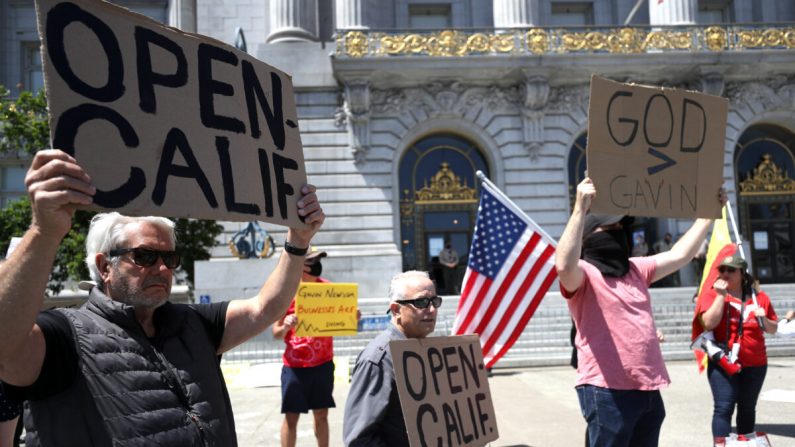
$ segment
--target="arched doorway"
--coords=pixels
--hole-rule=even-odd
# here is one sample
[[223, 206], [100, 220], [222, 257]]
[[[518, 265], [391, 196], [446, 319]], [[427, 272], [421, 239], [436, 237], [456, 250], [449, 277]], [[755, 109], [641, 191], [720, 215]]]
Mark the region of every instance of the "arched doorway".
[[795, 134], [782, 127], [766, 124], [753, 126], [744, 132], [737, 145], [735, 153], [735, 166], [739, 192], [738, 211], [742, 234], [751, 244], [750, 256], [754, 275], [763, 283], [780, 283], [795, 282], [795, 221]]
[[457, 277], [459, 281], [463, 276], [468, 256], [478, 202], [479, 186], [475, 172], [480, 170], [489, 175], [489, 170], [485, 159], [479, 149], [471, 142], [455, 134], [439, 133], [421, 139], [409, 146], [400, 161], [399, 170], [401, 229], [401, 246], [404, 271], [412, 269], [426, 270], [431, 273], [441, 293], [453, 293], [452, 284], [444, 284], [438, 257], [446, 242], [450, 242], [453, 248], [459, 255]]
[[583, 133], [578, 137], [570, 148], [567, 165], [568, 183], [568, 190], [570, 210], [573, 208], [575, 202], [577, 185], [585, 178], [585, 172], [587, 168], [586, 148], [587, 140], [587, 133]]

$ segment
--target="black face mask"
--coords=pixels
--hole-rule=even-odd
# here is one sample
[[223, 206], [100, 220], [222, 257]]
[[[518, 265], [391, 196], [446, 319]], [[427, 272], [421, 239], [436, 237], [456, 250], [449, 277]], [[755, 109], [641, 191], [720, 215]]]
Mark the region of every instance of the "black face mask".
[[583, 259], [597, 267], [604, 276], [615, 277], [623, 277], [629, 270], [629, 244], [626, 231], [622, 230], [609, 230], [590, 234], [583, 242], [583, 250], [582, 255]]
[[310, 270], [309, 274], [312, 276], [318, 277], [321, 275], [322, 271], [322, 265], [320, 261], [316, 261], [310, 266]]

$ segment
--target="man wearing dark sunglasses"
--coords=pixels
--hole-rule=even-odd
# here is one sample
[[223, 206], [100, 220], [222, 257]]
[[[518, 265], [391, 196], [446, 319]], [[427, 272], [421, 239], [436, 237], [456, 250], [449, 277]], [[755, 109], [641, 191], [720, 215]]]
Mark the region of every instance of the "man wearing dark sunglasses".
[[436, 295], [436, 288], [426, 272], [409, 271], [397, 275], [392, 278], [389, 290], [391, 325], [369, 343], [357, 358], [353, 372], [344, 416], [343, 435], [345, 445], [349, 447], [382, 446], [408, 446], [409, 442], [395, 383], [393, 364], [388, 345], [390, 341], [412, 338], [424, 338], [434, 332], [438, 309], [442, 304], [442, 298]]
[[0, 378], [9, 392], [29, 401], [30, 414], [25, 416], [28, 445], [214, 445], [233, 446], [237, 444], [232, 409], [219, 364], [220, 355], [261, 332], [283, 315], [298, 287], [309, 242], [326, 218], [311, 185], [302, 186], [297, 212], [309, 226], [289, 229], [280, 262], [255, 297], [205, 305], [188, 305], [168, 303], [175, 268], [179, 266], [173, 222], [162, 217], [130, 217], [115, 213], [98, 214], [93, 220], [86, 239], [87, 265], [97, 287], [91, 287], [87, 304], [79, 308], [39, 312], [58, 246], [70, 227], [75, 207], [90, 204], [96, 191], [90, 179], [73, 157], [55, 149], [37, 152], [26, 177], [33, 218], [31, 225], [9, 260], [0, 265]]

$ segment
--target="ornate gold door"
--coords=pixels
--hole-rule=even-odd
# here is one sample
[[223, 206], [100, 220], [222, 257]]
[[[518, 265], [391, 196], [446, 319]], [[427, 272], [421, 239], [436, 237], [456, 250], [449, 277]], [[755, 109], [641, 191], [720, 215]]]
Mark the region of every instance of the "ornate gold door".
[[744, 253], [750, 258], [753, 274], [763, 283], [778, 283], [795, 282], [795, 163], [795, 134], [786, 128], [767, 124], [750, 126], [740, 138], [735, 153], [735, 166], [738, 183], [738, 218], [743, 237], [750, 242], [750, 251], [747, 247]]
[[764, 283], [784, 283], [795, 282], [795, 212], [795, 180], [787, 177], [786, 172], [772, 162], [770, 154], [765, 154], [759, 164], [745, 180], [740, 182], [740, 203], [743, 216], [743, 233], [751, 244], [751, 262], [754, 276]]
[[[478, 185], [475, 173], [479, 169], [488, 173], [485, 160], [475, 146], [458, 136], [447, 134], [430, 136], [411, 146], [401, 161], [400, 175], [401, 189], [401, 234], [404, 270], [416, 269], [428, 271], [436, 282], [441, 293], [454, 293], [457, 289], [453, 283], [461, 280], [465, 271], [478, 202]], [[448, 242], [458, 256], [459, 260], [454, 274], [449, 273], [446, 277], [451, 284], [445, 284], [445, 276], [439, 258], [440, 252]]]

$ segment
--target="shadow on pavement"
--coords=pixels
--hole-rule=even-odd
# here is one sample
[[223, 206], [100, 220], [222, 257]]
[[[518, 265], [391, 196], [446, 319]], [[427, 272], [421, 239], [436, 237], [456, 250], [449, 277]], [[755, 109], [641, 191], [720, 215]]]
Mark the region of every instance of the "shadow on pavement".
[[757, 423], [755, 426], [756, 430], [759, 431], [774, 435], [792, 438], [795, 438], [795, 424], [761, 424]]
[[768, 360], [768, 369], [780, 368], [783, 369], [787, 368], [791, 368], [791, 366], [775, 362], [776, 358], [773, 358]]
[[[506, 377], [517, 375], [521, 373], [521, 371], [509, 370], [501, 371], [497, 370], [493, 370], [489, 372], [489, 377], [495, 376]], [[505, 446], [508, 447], [533, 447], [531, 446], [520, 445], [517, 445], [513, 446]]]

